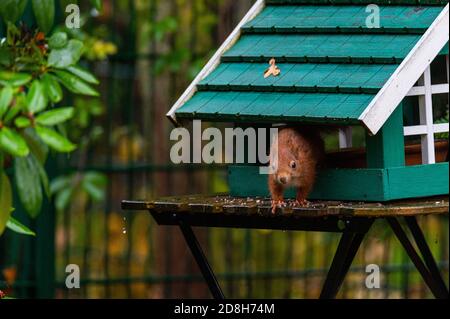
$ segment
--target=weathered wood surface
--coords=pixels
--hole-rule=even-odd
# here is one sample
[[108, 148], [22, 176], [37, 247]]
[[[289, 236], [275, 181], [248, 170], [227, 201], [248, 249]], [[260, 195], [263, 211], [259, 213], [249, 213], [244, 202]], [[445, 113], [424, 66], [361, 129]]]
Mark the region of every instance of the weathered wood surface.
[[[311, 217], [342, 216], [343, 217], [375, 217], [410, 216], [434, 214], [445, 214], [449, 212], [449, 200], [448, 196], [442, 196], [429, 198], [398, 201], [389, 203], [338, 202], [336, 201], [320, 201], [310, 202], [308, 207], [294, 207], [292, 201], [288, 201], [286, 207], [278, 208], [274, 216]], [[271, 210], [271, 201], [267, 198], [239, 198], [223, 195], [210, 197], [200, 196], [193, 196], [173, 197], [152, 201], [123, 201], [122, 204], [123, 209], [130, 210], [148, 210], [152, 213], [159, 214], [176, 214], [180, 213], [195, 214], [201, 214], [248, 215], [253, 215], [268, 216], [272, 215]]]

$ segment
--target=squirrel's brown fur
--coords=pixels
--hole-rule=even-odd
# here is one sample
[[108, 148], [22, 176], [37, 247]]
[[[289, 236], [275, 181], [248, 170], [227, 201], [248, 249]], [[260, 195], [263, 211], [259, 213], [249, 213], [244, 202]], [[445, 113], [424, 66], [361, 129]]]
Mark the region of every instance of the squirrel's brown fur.
[[286, 127], [278, 130], [278, 161], [276, 161], [275, 152], [276, 148], [272, 145], [270, 157], [271, 170], [275, 171], [269, 175], [269, 187], [272, 198], [272, 206], [274, 212], [277, 206], [284, 203], [284, 192], [287, 187], [293, 187], [297, 188], [296, 204], [301, 205], [307, 204], [306, 199], [313, 187], [315, 180], [317, 168], [319, 164], [324, 158], [324, 143], [318, 131], [310, 128], [302, 128]]

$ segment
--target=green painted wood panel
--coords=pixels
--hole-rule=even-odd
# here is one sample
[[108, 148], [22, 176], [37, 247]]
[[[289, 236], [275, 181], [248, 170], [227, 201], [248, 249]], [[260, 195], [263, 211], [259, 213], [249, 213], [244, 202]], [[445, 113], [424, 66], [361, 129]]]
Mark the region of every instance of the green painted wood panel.
[[427, 165], [412, 166], [396, 168], [391, 168], [387, 170], [388, 188], [387, 192], [390, 199], [423, 197], [449, 194], [449, 162]]
[[301, 63], [297, 64], [289, 63], [278, 63], [277, 65], [281, 71], [280, 76], [265, 78], [263, 75], [268, 66], [268, 63], [223, 63], [206, 78], [199, 83], [198, 89], [203, 91], [212, 90], [264, 91], [269, 92], [273, 91], [282, 92], [330, 92], [353, 93], [368, 93], [373, 94], [378, 92], [399, 65], [361, 64], [317, 64]]
[[372, 168], [379, 168], [400, 167], [405, 165], [404, 137], [403, 126], [403, 106], [399, 105], [380, 130], [375, 136], [370, 136], [366, 133], [367, 163], [367, 167]]
[[333, 35], [325, 34], [304, 35], [292, 34], [285, 35], [273, 34], [262, 35], [246, 34], [228, 51], [222, 55], [222, 62], [258, 62], [267, 63], [271, 57], [277, 58], [279, 63], [285, 62], [338, 63], [348, 62], [359, 63], [398, 63], [404, 59], [420, 38], [420, 35], [393, 35], [379, 34], [367, 35], [353, 34], [347, 35], [337, 34]]
[[[377, 201], [383, 201], [385, 197], [384, 190], [385, 172], [381, 169], [360, 169], [356, 170], [342, 169], [331, 169], [322, 171], [318, 175], [314, 189], [308, 199], [333, 200], [354, 200]], [[269, 197], [270, 193], [268, 189], [268, 176], [259, 174], [259, 168], [256, 166], [244, 166], [234, 165], [229, 167], [228, 182], [229, 180], [230, 194], [233, 196], [240, 196], [244, 197], [251, 196], [264, 196]], [[295, 189], [288, 189], [285, 194], [285, 198], [295, 198]]]
[[370, 14], [366, 12], [366, 6], [312, 6], [304, 5], [302, 6], [269, 6], [265, 8], [263, 12], [254, 19], [246, 24], [242, 29], [244, 33], [266, 33], [270, 32], [287, 33], [308, 33], [331, 32], [364, 32], [387, 33], [414, 33], [423, 34], [443, 9], [439, 7], [409, 6], [380, 6], [380, 28], [368, 28], [366, 22], [366, 18]]
[[[327, 169], [319, 172], [313, 192], [308, 197], [312, 200], [338, 200], [380, 202], [411, 198], [444, 195], [449, 194], [449, 162], [429, 165], [410, 166], [384, 169]], [[253, 196], [270, 196], [268, 188], [268, 176], [259, 174], [258, 166], [233, 165], [228, 168], [228, 178], [231, 195], [244, 197]], [[285, 198], [295, 198], [295, 189], [288, 189], [285, 194]]]
[[259, 118], [266, 120], [274, 120], [303, 121], [326, 122], [357, 123], [360, 115], [374, 96], [369, 94], [299, 93], [259, 92], [232, 92], [198, 92], [176, 112], [177, 117], [191, 119], [213, 119], [218, 121], [226, 119], [236, 121], [249, 120], [253, 121]]
[[310, 196], [311, 199], [332, 200], [350, 200], [373, 201], [382, 201], [386, 198], [385, 189], [386, 172], [381, 169], [330, 169], [319, 172], [316, 181], [313, 191]]

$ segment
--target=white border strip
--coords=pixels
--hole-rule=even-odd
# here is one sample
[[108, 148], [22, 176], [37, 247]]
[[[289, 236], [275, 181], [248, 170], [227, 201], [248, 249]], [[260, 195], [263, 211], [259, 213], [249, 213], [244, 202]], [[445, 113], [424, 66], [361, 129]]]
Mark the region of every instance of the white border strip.
[[196, 77], [186, 90], [172, 107], [166, 116], [173, 121], [175, 125], [179, 125], [178, 121], [177, 123], [175, 112], [192, 97], [197, 90], [196, 88], [198, 83], [211, 73], [220, 63], [221, 56], [238, 40], [241, 34], [241, 27], [248, 22], [254, 18], [264, 9], [265, 5], [265, 0], [257, 0], [256, 2], [249, 11], [244, 17], [226, 40]]
[[449, 4], [447, 4], [440, 14], [400, 65], [387, 82], [371, 102], [359, 118], [371, 133], [375, 135], [380, 129], [411, 89], [416, 82], [439, 53], [449, 40]]

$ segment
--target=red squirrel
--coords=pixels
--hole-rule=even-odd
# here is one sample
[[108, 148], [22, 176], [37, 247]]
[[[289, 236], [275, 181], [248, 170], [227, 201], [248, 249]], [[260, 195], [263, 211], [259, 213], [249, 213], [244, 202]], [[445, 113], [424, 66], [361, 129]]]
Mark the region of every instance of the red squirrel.
[[[297, 192], [295, 205], [304, 206], [308, 204], [306, 199], [311, 191], [314, 184], [318, 165], [323, 160], [325, 152], [324, 143], [318, 131], [310, 128], [290, 127], [285, 127], [278, 130], [278, 144], [276, 149], [275, 143], [271, 146], [270, 159], [270, 163], [269, 188], [272, 199], [272, 212], [276, 211], [277, 206], [284, 204], [284, 192], [287, 187], [295, 187]], [[276, 160], [275, 152], [278, 148], [278, 160]]]

